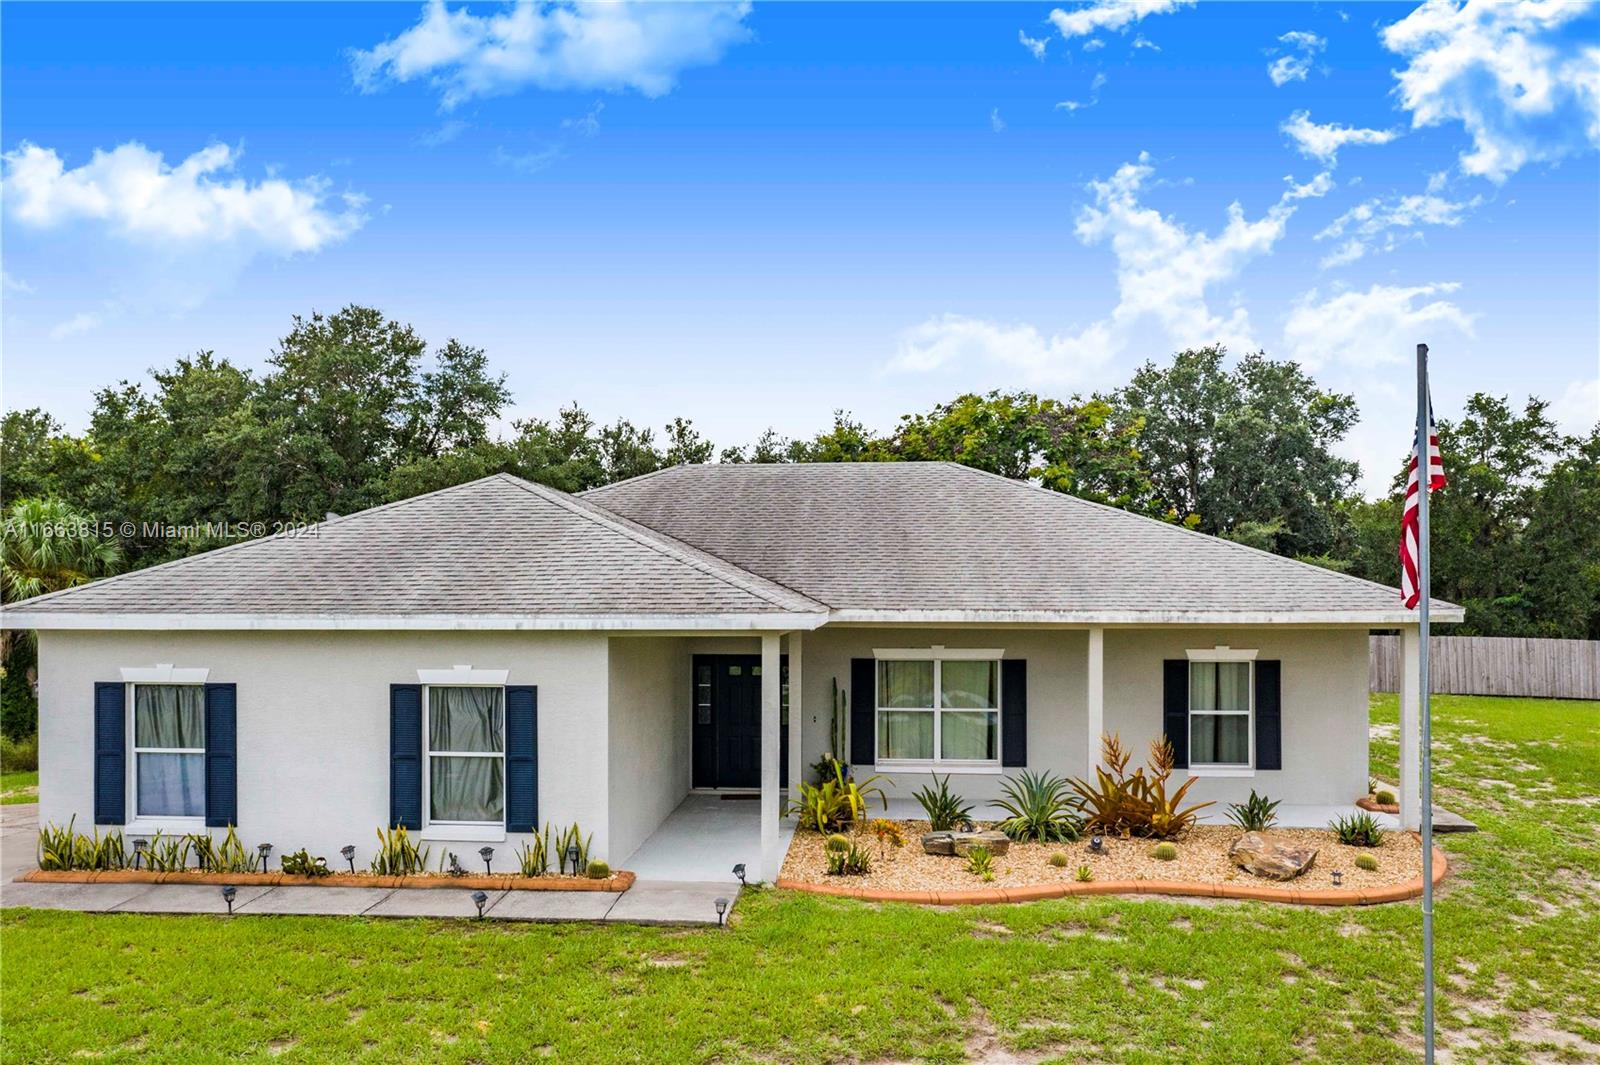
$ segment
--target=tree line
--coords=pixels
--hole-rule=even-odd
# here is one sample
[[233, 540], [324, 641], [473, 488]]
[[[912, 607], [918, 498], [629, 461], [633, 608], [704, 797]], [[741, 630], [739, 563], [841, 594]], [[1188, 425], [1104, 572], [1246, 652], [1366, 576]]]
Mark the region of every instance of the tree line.
[[[717, 447], [682, 416], [656, 430], [622, 419], [602, 426], [575, 402], [548, 419], [515, 420], [507, 434], [494, 431], [513, 397], [483, 350], [453, 339], [432, 349], [413, 329], [372, 308], [352, 306], [333, 314], [296, 317], [258, 375], [207, 350], [97, 392], [86, 430], [72, 434], [41, 408], [6, 412], [0, 437], [0, 505], [8, 517], [4, 546], [5, 601], [214, 547], [223, 541], [203, 534], [177, 538], [146, 531], [157, 526], [320, 520], [503, 471], [575, 492], [684, 462], [783, 462], [949, 460], [1176, 523], [1389, 585], [1398, 583], [1397, 539], [1405, 454], [1399, 426], [1392, 488], [1382, 499], [1366, 500], [1355, 489], [1360, 469], [1334, 451], [1360, 416], [1353, 396], [1324, 389], [1297, 364], [1254, 353], [1230, 361], [1218, 346], [1189, 350], [1140, 366], [1123, 388], [1060, 399], [1021, 390], [963, 394], [876, 432], [842, 409], [813, 436], [789, 440], [770, 430], [749, 444]], [[1459, 417], [1438, 422], [1451, 487], [1434, 497], [1434, 593], [1468, 608], [1463, 634], [1600, 638], [1600, 424], [1583, 439], [1560, 433], [1536, 397], [1521, 403], [1477, 393]], [[64, 521], [88, 521], [111, 535], [75, 542], [40, 542], [39, 528]], [[6, 649], [9, 658], [28, 649], [14, 640]]]

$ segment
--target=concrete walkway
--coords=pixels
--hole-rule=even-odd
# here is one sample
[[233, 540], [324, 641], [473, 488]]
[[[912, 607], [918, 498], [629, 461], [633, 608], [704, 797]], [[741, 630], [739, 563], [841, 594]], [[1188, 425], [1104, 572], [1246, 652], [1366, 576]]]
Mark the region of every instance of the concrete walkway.
[[[647, 840], [621, 863], [619, 867], [633, 871], [641, 881], [718, 882], [729, 888], [739, 886], [732, 872], [734, 864], [745, 863], [751, 883], [761, 878], [760, 800], [745, 798], [724, 798], [718, 794], [689, 794]], [[797, 823], [788, 816], [779, 820], [781, 846], [786, 854]]]
[[[227, 914], [221, 886], [184, 884], [71, 884], [18, 882], [14, 879], [36, 865], [37, 805], [0, 806], [0, 906], [112, 913]], [[717, 925], [716, 898], [737, 899], [739, 885], [729, 876], [725, 881], [637, 881], [628, 892], [490, 891], [482, 917], [499, 921]], [[470, 890], [446, 888], [293, 887], [239, 886], [233, 901], [234, 915], [289, 915], [476, 918], [478, 912]]]

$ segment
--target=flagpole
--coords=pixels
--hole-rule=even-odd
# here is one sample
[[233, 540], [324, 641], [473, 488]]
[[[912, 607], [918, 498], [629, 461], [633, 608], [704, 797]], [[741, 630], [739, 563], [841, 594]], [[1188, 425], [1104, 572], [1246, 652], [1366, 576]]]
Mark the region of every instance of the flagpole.
[[1430, 526], [1429, 503], [1432, 473], [1430, 441], [1430, 403], [1427, 362], [1428, 348], [1426, 344], [1417, 344], [1417, 411], [1416, 456], [1418, 475], [1418, 549], [1417, 572], [1418, 585], [1420, 737], [1420, 796], [1423, 896], [1422, 904], [1424, 1001], [1423, 1006], [1425, 1065], [1433, 1065], [1435, 1048], [1434, 1025], [1434, 966], [1432, 844], [1430, 662]]

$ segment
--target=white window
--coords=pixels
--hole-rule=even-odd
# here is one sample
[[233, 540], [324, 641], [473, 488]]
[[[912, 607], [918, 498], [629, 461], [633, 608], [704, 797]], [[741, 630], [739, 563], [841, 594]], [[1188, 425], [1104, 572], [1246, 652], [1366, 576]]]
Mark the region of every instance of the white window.
[[1195, 660], [1192, 655], [1189, 665], [1189, 763], [1191, 769], [1217, 768], [1248, 769], [1253, 765], [1253, 660]]
[[920, 656], [913, 658], [888, 657], [889, 651], [878, 656], [876, 690], [877, 764], [890, 767], [925, 764], [964, 766], [998, 766], [1000, 757], [1000, 664], [998, 658]]
[[203, 819], [205, 812], [205, 709], [204, 686], [197, 684], [132, 683], [130, 689], [134, 813], [137, 819]]
[[505, 814], [505, 699], [503, 686], [429, 685], [424, 687], [425, 736], [427, 765], [425, 802], [430, 825], [503, 826]]

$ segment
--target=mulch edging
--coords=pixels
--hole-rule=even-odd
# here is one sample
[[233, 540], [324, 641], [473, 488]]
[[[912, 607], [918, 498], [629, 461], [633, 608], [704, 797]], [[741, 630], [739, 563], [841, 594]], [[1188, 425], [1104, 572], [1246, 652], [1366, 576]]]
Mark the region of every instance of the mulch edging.
[[[936, 905], [972, 905], [1021, 902], [1078, 895], [1151, 895], [1220, 898], [1321, 906], [1369, 905], [1407, 900], [1423, 895], [1423, 882], [1420, 876], [1402, 883], [1378, 889], [1325, 889], [1299, 890], [1277, 887], [1191, 881], [1137, 880], [1046, 883], [1019, 887], [991, 888], [962, 891], [898, 891], [851, 887], [845, 884], [827, 884], [779, 878], [776, 887], [809, 893], [874, 901], [892, 901]], [[1433, 882], [1436, 887], [1448, 872], [1448, 861], [1442, 849], [1433, 847]]]
[[34, 869], [17, 878], [22, 881], [48, 883], [127, 883], [261, 886], [367, 887], [382, 888], [447, 888], [487, 890], [625, 892], [633, 886], [635, 873], [620, 869], [607, 878], [560, 876], [530, 878], [508, 874], [453, 877], [444, 875], [388, 876], [342, 873], [319, 878], [270, 872], [215, 873], [192, 870], [165, 872], [126, 869], [97, 871], [81, 870], [44, 870]]

